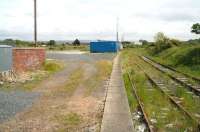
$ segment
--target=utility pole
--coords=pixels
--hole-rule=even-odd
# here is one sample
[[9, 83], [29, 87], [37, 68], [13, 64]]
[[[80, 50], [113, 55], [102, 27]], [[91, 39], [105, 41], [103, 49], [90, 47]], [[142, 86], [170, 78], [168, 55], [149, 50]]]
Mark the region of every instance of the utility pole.
[[121, 41], [122, 43], [124, 40], [124, 34], [122, 34]]
[[117, 17], [116, 30], [116, 41], [119, 42], [119, 17]]
[[34, 42], [36, 48], [37, 46], [37, 0], [34, 0]]

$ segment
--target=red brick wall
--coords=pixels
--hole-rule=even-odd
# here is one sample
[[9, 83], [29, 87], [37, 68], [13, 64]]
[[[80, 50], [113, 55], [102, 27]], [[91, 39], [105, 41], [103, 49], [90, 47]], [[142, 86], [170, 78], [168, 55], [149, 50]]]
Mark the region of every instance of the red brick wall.
[[34, 70], [40, 68], [41, 66], [45, 61], [45, 49], [41, 48], [13, 48], [13, 69], [17, 72], [24, 72], [30, 70]]

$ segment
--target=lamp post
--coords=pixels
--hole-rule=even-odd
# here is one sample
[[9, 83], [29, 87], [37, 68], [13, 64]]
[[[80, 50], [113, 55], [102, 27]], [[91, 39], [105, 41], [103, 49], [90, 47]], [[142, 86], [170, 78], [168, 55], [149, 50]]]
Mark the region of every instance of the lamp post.
[[34, 0], [34, 42], [36, 48], [37, 46], [37, 0]]

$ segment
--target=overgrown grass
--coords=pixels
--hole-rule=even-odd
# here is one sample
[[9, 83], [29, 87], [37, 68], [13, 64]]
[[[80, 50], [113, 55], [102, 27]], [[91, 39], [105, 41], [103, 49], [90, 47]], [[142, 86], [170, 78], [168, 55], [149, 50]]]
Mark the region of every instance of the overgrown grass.
[[155, 60], [163, 64], [174, 67], [175, 68], [178, 70], [188, 74], [192, 76], [200, 77], [200, 46], [198, 45], [182, 45], [184, 46], [175, 47], [168, 49], [155, 56], [152, 56]]
[[46, 71], [50, 73], [54, 73], [64, 68], [64, 64], [58, 61], [54, 60], [49, 60], [45, 61], [45, 62], [43, 66], [44, 71]]
[[[145, 64], [140, 61], [137, 60], [139, 59], [135, 56], [133, 51], [127, 50], [129, 51], [123, 51], [123, 59], [127, 60], [123, 62], [123, 67], [125, 72], [128, 68], [129, 71], [133, 71], [135, 72], [131, 72], [132, 80], [135, 83], [137, 90], [139, 96], [144, 105], [145, 110], [149, 118], [155, 127], [156, 131], [160, 132], [165, 131], [176, 132], [177, 130], [181, 132], [186, 131], [196, 131], [197, 125], [196, 127], [196, 123], [195, 123], [186, 116], [184, 116], [182, 112], [177, 109], [162, 92], [155, 87], [151, 85], [150, 84], [148, 80], [145, 76], [143, 72], [136, 65], [136, 63], [141, 65], [142, 66]], [[133, 98], [129, 98], [129, 102], [130, 102], [134, 99]], [[144, 66], [143, 69], [147, 70], [147, 66]], [[155, 73], [151, 71], [151, 75]]]
[[47, 73], [45, 74], [37, 74], [32, 77], [33, 79], [30, 81], [25, 82], [25, 83], [20, 85], [21, 87], [19, 88], [27, 91], [30, 91], [34, 89], [42, 80], [48, 76]]
[[97, 70], [95, 74], [94, 74], [86, 80], [85, 81], [84, 83], [86, 87], [86, 90], [85, 95], [87, 96], [91, 94], [91, 93], [97, 89], [102, 82], [103, 81], [109, 78], [110, 75], [112, 70], [112, 62], [110, 61], [104, 60], [100, 60], [102, 61], [97, 61], [95, 65], [95, 67]]
[[56, 116], [56, 119], [64, 125], [72, 126], [79, 125], [80, 124], [82, 120], [82, 116], [77, 114], [78, 113], [70, 113], [66, 115], [64, 115]]
[[159, 53], [154, 55], [152, 55], [150, 51], [152, 46], [147, 46], [146, 48], [140, 47], [130, 49], [126, 49], [126, 51], [133, 52], [138, 55], [144, 55], [149, 56], [158, 62], [159, 62], [162, 64], [170, 66], [184, 73], [186, 73], [192, 76], [196, 76], [196, 77], [200, 78], [200, 47], [199, 45], [185, 44], [181, 44], [183, 45], [175, 46], [174, 46]]
[[153, 67], [149, 64], [145, 62], [137, 57], [135, 57], [135, 61], [141, 65], [145, 71], [155, 79], [160, 81], [164, 83], [166, 87], [169, 91], [166, 91], [169, 95], [179, 97], [177, 98], [181, 99], [181, 105], [189, 112], [193, 115], [193, 117], [197, 119], [198, 120], [200, 120], [198, 116], [199, 114], [200, 116], [200, 103], [199, 98], [192, 97], [195, 95], [189, 92], [189, 90], [184, 87], [180, 85], [175, 85], [173, 84], [177, 82], [175, 82], [167, 75], [164, 74]]
[[29, 91], [33, 89], [43, 80], [54, 73], [55, 73], [63, 69], [64, 67], [64, 63], [60, 62], [61, 61], [51, 60], [46, 60], [41, 69], [42, 71], [42, 73], [39, 73], [32, 76], [32, 80], [25, 83], [21, 85], [22, 89], [26, 90], [30, 90]]
[[71, 74], [69, 77], [69, 78], [65, 83], [63, 87], [58, 91], [60, 92], [64, 92], [70, 94], [68, 95], [72, 95], [73, 93], [77, 88], [83, 81], [84, 71], [83, 69], [79, 67], [78, 69], [77, 69], [72, 73]]
[[59, 132], [65, 132], [70, 130], [71, 129], [76, 127], [82, 123], [83, 119], [84, 118], [80, 115], [76, 113], [70, 112], [72, 113], [70, 113], [66, 115], [59, 115], [55, 116], [54, 120], [58, 122], [60, 124], [62, 124], [62, 127], [57, 130]]
[[137, 103], [137, 99], [136, 101], [135, 97], [133, 93], [133, 90], [129, 79], [128, 76], [128, 74], [126, 73], [124, 73], [123, 76], [125, 86], [128, 100], [130, 109], [131, 113], [132, 112], [136, 111], [138, 104]]
[[23, 83], [22, 82], [18, 82], [14, 84], [6, 83], [2, 86], [1, 90], [5, 90], [10, 91], [10, 90], [19, 89], [27, 91], [31, 91], [32, 90], [43, 80], [47, 78], [53, 74], [57, 72], [62, 70], [65, 66], [65, 64], [63, 62], [54, 60], [46, 60], [45, 62], [39, 70], [27, 72], [29, 73], [26, 74], [30, 74], [31, 78], [31, 80], [28, 80]]

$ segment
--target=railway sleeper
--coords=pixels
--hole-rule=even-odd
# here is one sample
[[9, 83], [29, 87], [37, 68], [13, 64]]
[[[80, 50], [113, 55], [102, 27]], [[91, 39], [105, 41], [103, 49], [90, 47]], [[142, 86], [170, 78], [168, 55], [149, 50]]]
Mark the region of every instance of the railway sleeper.
[[[194, 85], [196, 86], [192, 85], [192, 87], [189, 82], [188, 84], [188, 79], [185, 77], [175, 77], [170, 74], [168, 74], [164, 71], [161, 69], [157, 67], [155, 67], [155, 65], [148, 61], [149, 59], [145, 57], [139, 57], [141, 58], [145, 61], [150, 64], [158, 70], [164, 73], [169, 76], [169, 77], [183, 86], [187, 88], [191, 91], [195, 93], [196, 95], [200, 96], [200, 91], [199, 87], [200, 87], [199, 85]], [[154, 61], [153, 63], [155, 63]]]

